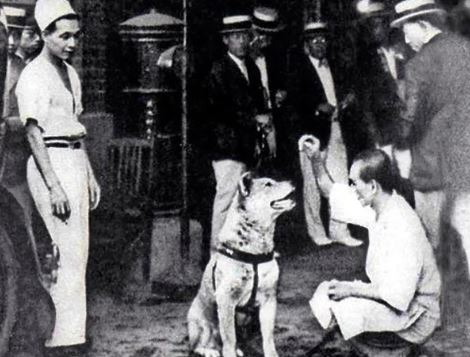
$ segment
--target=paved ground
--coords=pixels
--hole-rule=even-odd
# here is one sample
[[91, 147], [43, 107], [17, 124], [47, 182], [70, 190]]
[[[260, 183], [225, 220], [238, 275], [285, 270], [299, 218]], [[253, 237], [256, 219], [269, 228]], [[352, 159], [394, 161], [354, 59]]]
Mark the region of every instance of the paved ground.
[[[91, 292], [89, 305], [91, 320], [90, 332], [93, 337], [92, 357], [187, 357], [185, 316], [190, 302], [174, 303], [158, 303], [149, 299], [140, 304], [135, 301], [142, 297], [137, 293], [144, 291], [142, 286], [129, 286], [127, 297], [134, 295], [135, 299], [129, 301], [96, 287]], [[321, 339], [321, 332], [313, 319], [307, 303], [318, 283], [324, 279], [343, 278], [360, 275], [365, 253], [365, 249], [335, 246], [316, 251], [312, 249], [302, 254], [281, 258], [282, 275], [279, 296], [279, 307], [276, 328], [276, 342], [280, 356], [287, 357], [302, 356], [304, 352], [316, 344]], [[467, 317], [460, 326], [449, 326], [446, 331], [439, 331], [427, 345], [430, 352], [429, 356], [438, 356], [459, 357], [470, 356], [470, 321]]]

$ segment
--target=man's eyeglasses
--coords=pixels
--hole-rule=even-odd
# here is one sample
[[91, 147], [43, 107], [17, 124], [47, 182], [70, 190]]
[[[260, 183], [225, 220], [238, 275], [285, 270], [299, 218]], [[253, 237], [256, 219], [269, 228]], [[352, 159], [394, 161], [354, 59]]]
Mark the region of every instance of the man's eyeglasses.
[[311, 37], [309, 41], [314, 44], [323, 44], [327, 42], [327, 41], [326, 37], [313, 37], [312, 39]]

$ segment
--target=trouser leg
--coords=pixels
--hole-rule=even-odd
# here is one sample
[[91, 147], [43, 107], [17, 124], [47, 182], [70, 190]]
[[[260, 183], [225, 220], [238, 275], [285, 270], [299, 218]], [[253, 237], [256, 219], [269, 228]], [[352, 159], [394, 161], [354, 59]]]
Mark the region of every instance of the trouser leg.
[[444, 192], [439, 190], [440, 191], [430, 191], [428, 192], [414, 191], [416, 211], [421, 220], [426, 231], [427, 236], [431, 244], [435, 250], [439, 247], [440, 241], [442, 221], [442, 210], [444, 202]]
[[244, 163], [232, 160], [220, 160], [211, 162], [212, 164], [216, 181], [216, 192], [213, 207], [211, 241], [211, 248], [215, 247], [218, 239], [218, 235], [225, 221], [227, 213], [237, 189], [239, 180], [243, 173], [246, 172], [246, 166]]

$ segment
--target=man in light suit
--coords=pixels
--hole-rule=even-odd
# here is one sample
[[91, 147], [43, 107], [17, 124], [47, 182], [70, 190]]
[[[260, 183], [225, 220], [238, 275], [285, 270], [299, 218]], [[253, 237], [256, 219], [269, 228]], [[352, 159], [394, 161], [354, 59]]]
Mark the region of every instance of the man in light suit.
[[[327, 166], [333, 178], [340, 182], [347, 182], [348, 161], [344, 126], [347, 122], [347, 111], [354, 101], [354, 95], [336, 81], [334, 70], [327, 57], [328, 28], [326, 22], [309, 22], [304, 29], [304, 52], [290, 60], [291, 66], [289, 72], [288, 102], [294, 114], [294, 139], [298, 140], [302, 134], [312, 134], [319, 138], [323, 149], [327, 149]], [[358, 246], [363, 242], [352, 238], [346, 224], [330, 220], [329, 225], [329, 236], [325, 231], [320, 215], [320, 205], [321, 199], [312, 170], [310, 162], [303, 152], [300, 152], [300, 163], [303, 180], [303, 194], [305, 215], [308, 233], [313, 242], [319, 246], [328, 245], [335, 242], [351, 246]]]

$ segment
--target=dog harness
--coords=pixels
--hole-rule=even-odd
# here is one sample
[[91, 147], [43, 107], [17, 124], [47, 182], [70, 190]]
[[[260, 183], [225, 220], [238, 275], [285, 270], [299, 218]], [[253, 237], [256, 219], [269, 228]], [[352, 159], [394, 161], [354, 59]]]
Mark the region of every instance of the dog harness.
[[[217, 249], [218, 253], [219, 253], [228, 257], [235, 260], [252, 265], [254, 274], [253, 281], [253, 285], [250, 297], [246, 305], [246, 307], [254, 306], [256, 301], [256, 296], [258, 288], [259, 280], [258, 269], [258, 265], [264, 263], [272, 261], [274, 258], [274, 251], [266, 254], [253, 254], [245, 252], [232, 248], [223, 245]], [[212, 269], [212, 283], [214, 291], [216, 290], [215, 271], [216, 271], [217, 263], [215, 263]]]

